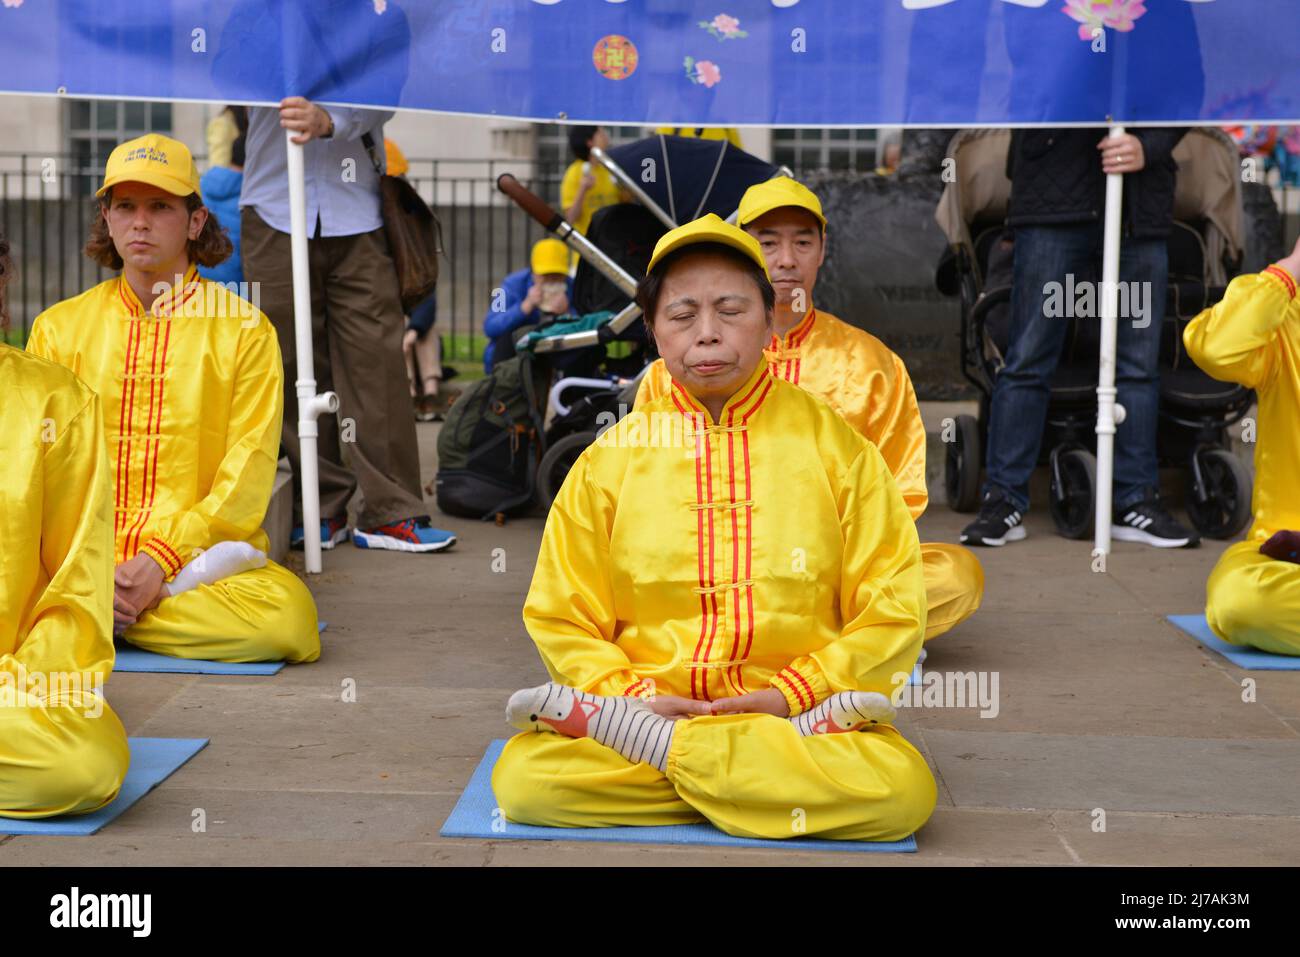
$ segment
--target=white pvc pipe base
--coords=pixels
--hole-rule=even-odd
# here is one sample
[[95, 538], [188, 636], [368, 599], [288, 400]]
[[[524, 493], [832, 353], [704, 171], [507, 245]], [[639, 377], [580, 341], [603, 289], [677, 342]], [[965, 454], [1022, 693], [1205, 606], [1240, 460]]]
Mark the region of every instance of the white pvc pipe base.
[[303, 145], [293, 142], [294, 131], [286, 129], [291, 227], [291, 240], [295, 341], [295, 351], [298, 373], [295, 386], [298, 403], [298, 427], [303, 515], [305, 567], [308, 574], [316, 574], [322, 571], [317, 438], [317, 417], [338, 411], [338, 396], [333, 393], [318, 394], [314, 374], [314, 351], [313, 347]]
[[[1123, 184], [1123, 174], [1107, 174], [1106, 179], [1101, 308], [1099, 380], [1097, 388], [1098, 405], [1096, 426], [1097, 450], [1094, 545], [1093, 557], [1110, 554], [1113, 492], [1114, 439], [1116, 427], [1124, 418], [1124, 409], [1116, 403], [1117, 391], [1115, 387], [1119, 264]], [[1109, 132], [1110, 139], [1124, 135], [1124, 126], [1113, 126]]]

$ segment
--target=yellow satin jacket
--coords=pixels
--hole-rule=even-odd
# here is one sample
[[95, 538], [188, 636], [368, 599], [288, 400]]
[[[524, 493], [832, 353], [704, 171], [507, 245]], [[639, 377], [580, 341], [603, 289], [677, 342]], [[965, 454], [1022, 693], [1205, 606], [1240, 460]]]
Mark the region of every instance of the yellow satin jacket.
[[1254, 521], [1247, 537], [1263, 541], [1277, 531], [1300, 529], [1300, 300], [1295, 296], [1294, 280], [1277, 266], [1263, 272], [1234, 278], [1221, 301], [1198, 315], [1184, 330], [1184, 343], [1194, 362], [1215, 379], [1240, 383], [1256, 390], [1258, 398], [1258, 426], [1254, 460], [1255, 478], [1252, 501]]
[[[902, 360], [876, 337], [825, 312], [813, 309], [781, 339], [774, 335], [765, 352], [773, 374], [808, 391], [830, 404], [853, 428], [876, 444], [893, 474], [913, 519], [919, 518], [929, 502], [925, 476], [926, 435], [912, 383]], [[662, 360], [656, 360], [644, 375], [633, 408], [669, 392], [671, 377]]]
[[603, 695], [663, 693], [708, 700], [776, 687], [797, 715], [837, 691], [855, 689], [892, 693], [895, 673], [910, 672], [920, 651], [927, 610], [916, 525], [880, 452], [822, 401], [780, 378], [763, 362], [726, 406], [718, 422], [679, 384], [625, 416], [580, 456], [551, 508], [523, 618], [553, 679]]
[[113, 572], [109, 470], [98, 397], [65, 369], [0, 343], [0, 543], [0, 669], [21, 689], [21, 673], [93, 673], [106, 678], [113, 666], [112, 621]]
[[35, 320], [26, 349], [71, 369], [101, 396], [114, 494], [115, 563], [145, 551], [161, 564], [169, 580], [199, 551], [223, 540], [246, 541], [266, 552], [269, 543], [261, 526], [273, 487], [281, 433], [283, 367], [275, 331], [266, 316], [223, 286], [200, 278], [194, 266], [147, 311], [120, 275], [45, 311]]

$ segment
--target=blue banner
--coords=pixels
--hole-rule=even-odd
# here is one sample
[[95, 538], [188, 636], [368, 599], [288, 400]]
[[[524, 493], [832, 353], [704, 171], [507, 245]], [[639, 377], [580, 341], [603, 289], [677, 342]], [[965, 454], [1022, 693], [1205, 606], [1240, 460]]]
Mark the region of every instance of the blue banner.
[[1081, 124], [1175, 122], [1193, 124], [1300, 122], [1300, 13], [1294, 0], [600, 0], [0, 0], [0, 92], [272, 104], [294, 93], [322, 102], [525, 118], [634, 124], [819, 126]]

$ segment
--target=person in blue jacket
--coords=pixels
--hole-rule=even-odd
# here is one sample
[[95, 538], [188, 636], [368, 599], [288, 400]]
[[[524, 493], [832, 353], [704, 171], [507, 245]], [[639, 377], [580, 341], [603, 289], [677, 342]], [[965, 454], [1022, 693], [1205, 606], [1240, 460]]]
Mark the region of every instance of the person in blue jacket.
[[485, 371], [490, 374], [495, 363], [511, 357], [515, 354], [514, 344], [525, 327], [540, 326], [554, 317], [569, 313], [573, 294], [572, 279], [568, 276], [569, 251], [563, 242], [549, 238], [538, 241], [532, 249], [529, 266], [508, 274], [494, 292], [483, 325], [484, 333], [490, 340], [484, 352]]
[[[213, 267], [198, 266], [198, 271], [203, 278], [224, 284], [239, 284], [244, 281], [240, 251], [240, 219], [239, 202], [243, 178], [243, 168], [245, 157], [245, 139], [243, 133], [232, 143], [230, 167], [214, 166], [201, 177], [200, 190], [204, 203], [227, 233], [233, 246], [233, 252], [229, 259]], [[234, 292], [241, 293], [237, 287]]]

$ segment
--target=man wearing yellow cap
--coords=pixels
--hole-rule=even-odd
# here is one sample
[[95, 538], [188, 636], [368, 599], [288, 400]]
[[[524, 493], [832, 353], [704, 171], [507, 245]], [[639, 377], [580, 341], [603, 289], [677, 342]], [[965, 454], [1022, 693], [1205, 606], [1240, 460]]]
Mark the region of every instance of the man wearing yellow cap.
[[483, 322], [484, 332], [490, 341], [484, 352], [485, 370], [490, 373], [494, 364], [515, 355], [514, 343], [521, 335], [521, 329], [534, 327], [569, 311], [573, 292], [572, 281], [568, 274], [569, 254], [567, 247], [559, 240], [547, 238], [539, 241], [532, 248], [529, 266], [508, 274], [492, 293], [489, 308]]
[[[5, 530], [3, 558], [0, 562], [0, 817], [31, 818], [93, 811], [116, 797], [129, 765], [128, 743], [122, 724], [99, 694], [115, 660], [111, 635], [112, 549], [109, 469], [98, 396], [67, 370], [4, 344], [0, 335], [0, 380], [6, 391], [0, 406], [0, 514]], [[0, 233], [0, 333], [6, 331], [4, 287], [13, 274], [6, 241]]]
[[[813, 306], [812, 295], [825, 254], [825, 220], [818, 197], [803, 185], [785, 176], [750, 187], [741, 200], [737, 221], [762, 247], [777, 295], [774, 332], [766, 353], [773, 374], [822, 398], [882, 452], [915, 521], [924, 511], [928, 501], [925, 473], [926, 436], [912, 384], [903, 361], [874, 336]], [[926, 640], [943, 634], [974, 613], [980, 604], [983, 586], [982, 568], [969, 549], [946, 543], [922, 543], [928, 608]], [[669, 391], [669, 374], [662, 361], [656, 361], [644, 375], [634, 408]]]
[[919, 829], [935, 807], [936, 785], [923, 757], [893, 726], [891, 697], [919, 657], [926, 611], [921, 557], [913, 520], [881, 453], [824, 403], [772, 373], [763, 351], [772, 334], [775, 297], [759, 245], [747, 233], [710, 215], [665, 234], [656, 246], [637, 298], [670, 375], [670, 391], [624, 417], [579, 456], [550, 510], [523, 618], [553, 682], [516, 692], [507, 703], [507, 720], [522, 731], [508, 742], [492, 775], [495, 795], [508, 820], [547, 826], [671, 825], [706, 820], [732, 835], [768, 838], [807, 836], [852, 840], [897, 840]]
[[1262, 272], [1234, 278], [1221, 301], [1195, 318], [1184, 330], [1184, 342], [1195, 363], [1216, 379], [1239, 383], [1255, 390], [1258, 397], [1258, 426], [1254, 460], [1256, 476], [1252, 499], [1254, 522], [1244, 541], [1233, 544], [1221, 556], [1208, 579], [1206, 618], [1212, 630], [1225, 641], [1283, 655], [1300, 655], [1300, 470], [1300, 295], [1300, 245], [1299, 241], [1290, 255]]
[[86, 252], [101, 267], [122, 271], [116, 276], [41, 313], [33, 325], [27, 349], [72, 369], [101, 397], [113, 486], [114, 622], [126, 640], [148, 650], [173, 656], [239, 662], [267, 660], [312, 661], [320, 654], [313, 598], [297, 576], [266, 558], [268, 539], [260, 527], [271, 495], [278, 456], [282, 397], [282, 366], [274, 329], [257, 307], [198, 275], [196, 265], [214, 265], [230, 254], [230, 244], [202, 202], [197, 171], [188, 148], [173, 139], [153, 134], [119, 145], [110, 156]]

